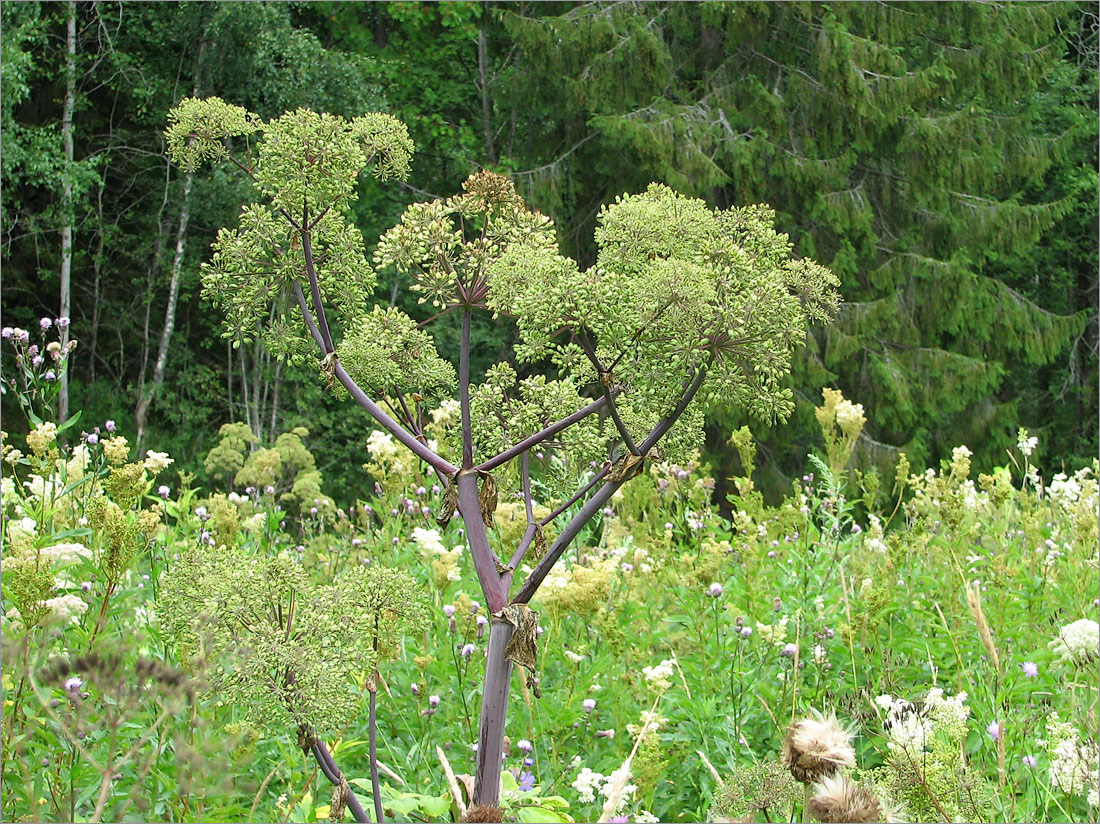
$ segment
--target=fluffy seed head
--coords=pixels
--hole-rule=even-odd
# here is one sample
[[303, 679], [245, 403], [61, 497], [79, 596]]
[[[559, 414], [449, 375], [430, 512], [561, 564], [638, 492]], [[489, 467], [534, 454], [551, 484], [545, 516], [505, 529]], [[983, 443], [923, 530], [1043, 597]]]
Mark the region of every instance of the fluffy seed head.
[[855, 783], [845, 776], [837, 775], [826, 777], [814, 787], [815, 792], [808, 805], [810, 814], [820, 822], [846, 822], [850, 824], [864, 824], [864, 822], [882, 822], [896, 820], [873, 791], [863, 785]]
[[791, 726], [784, 742], [782, 756], [783, 762], [790, 770], [794, 778], [803, 783], [813, 783], [833, 774], [841, 767], [852, 767], [855, 763], [855, 756], [850, 740], [850, 733], [842, 727], [834, 715], [800, 719]]

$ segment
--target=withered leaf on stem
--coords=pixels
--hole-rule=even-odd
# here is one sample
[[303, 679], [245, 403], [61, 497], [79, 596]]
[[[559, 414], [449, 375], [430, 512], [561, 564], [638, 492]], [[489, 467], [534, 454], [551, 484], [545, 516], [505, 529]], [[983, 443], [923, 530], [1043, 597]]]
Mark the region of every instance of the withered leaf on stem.
[[493, 516], [497, 506], [498, 499], [496, 483], [491, 474], [485, 471], [479, 471], [482, 481], [479, 491], [479, 500], [482, 518], [486, 527], [491, 529], [494, 525]]
[[445, 483], [445, 488], [439, 514], [436, 519], [437, 525], [442, 529], [446, 528], [457, 509], [458, 499], [457, 482], [457, 471], [447, 477]]
[[628, 480], [640, 474], [643, 470], [644, 456], [627, 453], [612, 468], [607, 477], [609, 481], [619, 482]]

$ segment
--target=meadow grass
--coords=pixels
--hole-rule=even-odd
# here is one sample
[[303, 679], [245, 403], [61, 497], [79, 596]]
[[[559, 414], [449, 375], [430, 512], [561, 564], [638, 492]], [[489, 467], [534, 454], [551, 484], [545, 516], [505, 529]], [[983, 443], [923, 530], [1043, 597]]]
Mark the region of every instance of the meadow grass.
[[[802, 820], [808, 798], [779, 761], [789, 726], [815, 712], [833, 714], [852, 734], [854, 766], [846, 772], [909, 820], [1085, 821], [1097, 816], [1097, 492], [1095, 464], [1071, 476], [1043, 477], [1028, 461], [1027, 433], [1008, 467], [973, 479], [965, 447], [935, 472], [900, 474], [895, 488], [877, 493], [844, 469], [852, 448], [825, 421], [828, 462], [815, 460], [779, 506], [766, 506], [746, 476], [728, 502], [716, 501], [706, 467], [655, 465], [622, 489], [549, 577], [531, 605], [541, 614], [536, 680], [514, 675], [507, 729], [504, 810], [510, 820]], [[261, 690], [218, 691], [210, 685], [255, 677], [248, 664], [222, 659], [206, 670], [179, 654], [167, 607], [185, 610], [163, 590], [182, 558], [229, 540], [243, 560], [282, 557], [318, 588], [371, 564], [410, 572], [432, 618], [425, 630], [404, 635], [378, 681], [378, 761], [388, 819], [453, 821], [461, 810], [452, 793], [474, 770], [487, 616], [457, 524], [441, 532], [433, 520], [440, 496], [431, 476], [394, 456], [377, 437], [369, 472], [378, 485], [341, 510], [328, 496], [305, 502], [280, 499], [274, 483], [217, 495], [149, 458], [133, 460], [115, 434], [60, 450], [47, 426], [23, 444], [5, 442], [3, 472], [3, 816], [8, 821], [325, 821], [340, 800]], [[361, 710], [319, 731], [358, 796], [371, 796], [366, 704], [369, 670], [350, 667], [333, 687]], [[506, 545], [524, 528], [513, 501], [499, 502], [494, 538]], [[104, 495], [121, 504], [115, 520], [94, 501]]]

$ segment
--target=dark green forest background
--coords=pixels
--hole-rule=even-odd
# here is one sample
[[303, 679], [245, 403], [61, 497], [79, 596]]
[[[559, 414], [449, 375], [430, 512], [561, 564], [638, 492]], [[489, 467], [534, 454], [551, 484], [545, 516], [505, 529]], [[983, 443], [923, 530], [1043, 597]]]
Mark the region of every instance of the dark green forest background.
[[[902, 449], [916, 465], [933, 463], [964, 442], [982, 469], [1004, 461], [1021, 425], [1040, 437], [1039, 462], [1051, 472], [1097, 455], [1097, 6], [1093, 3], [751, 3], [610, 2], [570, 3], [263, 3], [11, 2], [3, 4], [0, 103], [3, 325], [36, 328], [38, 317], [59, 315], [64, 235], [72, 233], [70, 332], [81, 342], [73, 362], [70, 409], [84, 409], [86, 426], [113, 417], [126, 434], [195, 468], [226, 420], [248, 420], [264, 439], [304, 423], [331, 493], [344, 504], [365, 491], [361, 465], [368, 421], [361, 409], [326, 398], [315, 371], [279, 364], [254, 344], [235, 349], [222, 337], [218, 313], [200, 299], [199, 267], [218, 228], [232, 224], [250, 195], [245, 177], [225, 167], [184, 175], [164, 157], [165, 114], [181, 97], [217, 95], [269, 118], [298, 105], [350, 116], [377, 109], [406, 121], [418, 148], [408, 184], [364, 182], [354, 210], [369, 245], [411, 202], [453, 194], [468, 174], [483, 167], [508, 172], [531, 204], [556, 219], [564, 249], [584, 266], [593, 262], [593, 225], [600, 205], [655, 180], [719, 206], [769, 202], [799, 254], [816, 258], [839, 274], [845, 301], [835, 325], [814, 331], [791, 378], [800, 407], [791, 422], [770, 429], [756, 425], [765, 488], [783, 490], [817, 443], [812, 411], [823, 386], [835, 386], [867, 410], [860, 459], [887, 464]], [[737, 466], [723, 434], [745, 422], [736, 408], [712, 411], [711, 455], [728, 474]], [[504, 321], [475, 329], [475, 356], [482, 367], [498, 359], [514, 332]], [[379, 298], [425, 317], [392, 272], [381, 272]], [[445, 358], [457, 347], [457, 329], [443, 326], [436, 339]], [[4, 429], [21, 429], [11, 395], [3, 399]]]

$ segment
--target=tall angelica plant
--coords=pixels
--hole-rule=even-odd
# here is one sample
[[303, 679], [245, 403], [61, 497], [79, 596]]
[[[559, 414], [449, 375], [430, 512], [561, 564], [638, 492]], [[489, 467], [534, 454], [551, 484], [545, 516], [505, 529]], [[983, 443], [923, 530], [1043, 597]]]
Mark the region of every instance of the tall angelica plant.
[[[483, 596], [492, 614], [480, 720], [474, 803], [493, 805], [499, 800], [502, 749], [510, 679], [515, 662], [535, 672], [537, 615], [528, 605], [551, 569], [615, 493], [654, 459], [684, 460], [701, 441], [706, 406], [735, 404], [766, 421], [786, 418], [794, 408], [791, 391], [782, 384], [809, 322], [828, 320], [838, 301], [835, 276], [811, 260], [792, 258], [790, 241], [773, 228], [774, 214], [765, 206], [713, 210], [658, 183], [603, 207], [597, 231], [598, 258], [588, 270], [560, 254], [552, 221], [527, 207], [508, 178], [485, 170], [470, 177], [454, 197], [412, 205], [381, 239], [373, 259], [378, 267], [394, 266], [437, 314], [420, 324], [396, 308], [369, 305], [376, 278], [360, 234], [349, 220], [358, 177], [368, 167], [380, 178], [406, 176], [413, 147], [403, 123], [376, 113], [350, 120], [300, 109], [267, 122], [215, 98], [186, 100], [170, 113], [169, 153], [185, 169], [207, 161], [231, 161], [255, 182], [257, 201], [243, 208], [238, 227], [219, 232], [212, 260], [203, 267], [204, 293], [225, 311], [227, 335], [241, 342], [260, 334], [271, 351], [292, 358], [316, 357], [322, 377], [335, 392], [349, 396], [441, 478], [440, 526], [459, 515]], [[518, 334], [513, 358], [490, 367], [481, 383], [470, 380], [470, 332], [477, 313], [514, 318]], [[449, 396], [456, 388], [461, 411], [460, 462], [456, 465], [428, 446], [420, 404], [424, 398]], [[502, 494], [523, 502], [527, 525], [517, 544], [498, 555], [489, 537], [497, 502]], [[461, 316], [458, 370], [440, 356], [426, 326], [448, 313]], [[535, 517], [536, 489], [547, 496], [548, 515]], [[513, 362], [535, 368], [535, 376], [519, 380]]]

